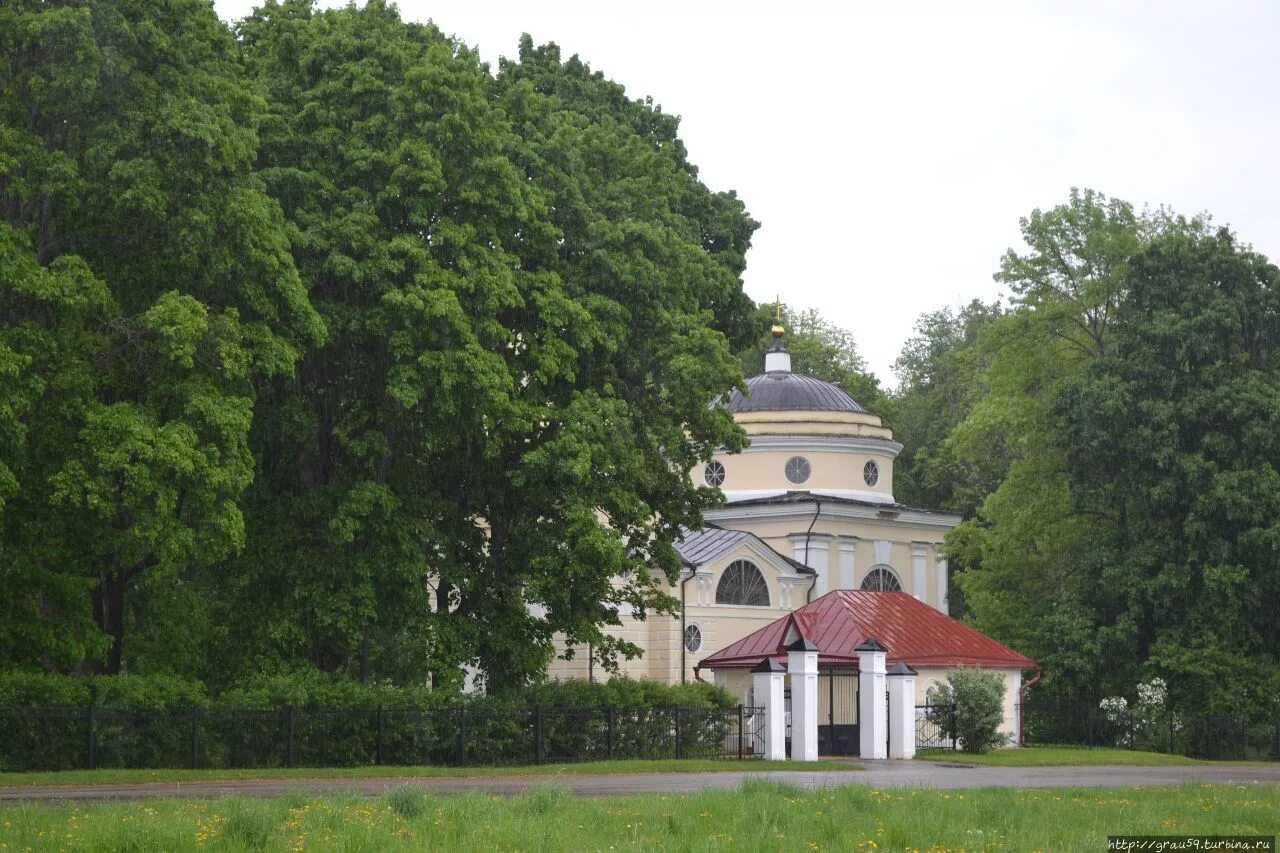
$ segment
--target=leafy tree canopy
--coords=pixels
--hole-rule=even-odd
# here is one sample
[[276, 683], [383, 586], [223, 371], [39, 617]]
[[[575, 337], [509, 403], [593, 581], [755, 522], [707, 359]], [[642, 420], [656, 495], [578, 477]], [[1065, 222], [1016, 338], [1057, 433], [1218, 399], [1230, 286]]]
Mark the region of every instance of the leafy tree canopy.
[[895, 463], [895, 495], [901, 502], [915, 506], [953, 510], [970, 516], [999, 480], [981, 460], [960, 460], [946, 441], [951, 432], [970, 414], [986, 393], [984, 375], [992, 356], [979, 345], [979, 335], [1005, 313], [998, 302], [988, 305], [976, 300], [957, 311], [947, 308], [920, 316], [915, 335], [906, 342], [895, 364], [898, 383], [891, 405], [895, 438], [905, 446]]
[[305, 355], [294, 381], [279, 384], [256, 438], [266, 468], [253, 489], [250, 547], [237, 567], [231, 619], [250, 602], [270, 602], [265, 619], [255, 614], [227, 642], [249, 642], [232, 660], [310, 660], [314, 665], [457, 682], [460, 664], [477, 665], [495, 690], [523, 685], [543, 672], [558, 633], [573, 647], [590, 643], [604, 665], [639, 651], [602, 631], [626, 605], [642, 613], [671, 609], [662, 585], [679, 567], [670, 544], [680, 527], [695, 525], [713, 493], [690, 485], [685, 472], [717, 447], [742, 441], [729, 416], [705, 404], [741, 380], [725, 334], [741, 337], [749, 307], [738, 282], [753, 224], [735, 196], [707, 191], [686, 159], [674, 119], [551, 46], [522, 45], [493, 77], [472, 52], [428, 26], [404, 23], [383, 3], [319, 13], [303, 1], [262, 8], [239, 28], [248, 64], [271, 104], [258, 166], [297, 234], [294, 258], [331, 333], [325, 345]]
[[111, 673], [123, 666], [126, 626], [144, 620], [150, 595], [172, 589], [195, 566], [216, 564], [245, 546], [241, 497], [254, 472], [247, 439], [258, 384], [290, 373], [300, 350], [322, 339], [323, 329], [292, 263], [283, 218], [251, 170], [262, 103], [239, 79], [235, 41], [205, 2], [89, 2], [56, 5], [23, 0], [0, 9], [0, 47], [8, 73], [0, 81], [0, 259], [0, 367], [12, 377], [0, 420], [14, 442], [0, 468], [0, 488], [7, 492], [0, 557], [13, 628], [5, 640], [4, 657], [18, 664], [100, 662]]
[[1110, 351], [1061, 394], [1056, 410], [1064, 425], [1059, 437], [1076, 508], [1096, 519], [1095, 548], [1081, 564], [1104, 640], [1120, 660], [1140, 662], [1171, 683], [1177, 703], [1215, 713], [1265, 709], [1274, 715], [1280, 688], [1280, 634], [1273, 610], [1280, 597], [1280, 474], [1280, 270], [1223, 230], [1210, 234], [1170, 233], [1157, 238], [1130, 260]]

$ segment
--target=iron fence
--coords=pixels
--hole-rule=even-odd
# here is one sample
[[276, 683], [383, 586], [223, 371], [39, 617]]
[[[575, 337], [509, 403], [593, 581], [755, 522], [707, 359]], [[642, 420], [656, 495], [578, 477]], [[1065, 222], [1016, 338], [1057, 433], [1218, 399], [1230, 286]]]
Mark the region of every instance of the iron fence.
[[915, 706], [915, 741], [916, 749], [956, 749], [955, 724], [955, 709], [953, 704], [928, 704]]
[[1103, 709], [1098, 702], [1086, 700], [1040, 700], [1016, 706], [1022, 720], [1024, 742], [1028, 745], [1077, 745], [1095, 747], [1112, 747], [1177, 754], [1214, 760], [1280, 760], [1280, 720], [1255, 720], [1234, 716], [1188, 716], [1166, 709], [1158, 713], [1136, 711], [1132, 707]]
[[108, 768], [245, 768], [362, 766], [376, 764], [477, 766], [575, 762], [610, 759], [709, 758], [749, 759], [763, 756], [764, 709], [741, 706], [729, 710], [700, 708], [574, 708], [542, 707], [478, 710], [453, 708], [244, 710], [219, 708], [148, 711], [99, 708], [0, 708], [0, 772]]

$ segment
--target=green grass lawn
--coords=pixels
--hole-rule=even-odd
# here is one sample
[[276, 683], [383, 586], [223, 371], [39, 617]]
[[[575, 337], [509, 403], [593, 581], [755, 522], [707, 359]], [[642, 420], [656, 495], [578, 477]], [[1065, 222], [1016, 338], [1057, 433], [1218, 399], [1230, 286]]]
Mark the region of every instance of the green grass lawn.
[[997, 749], [984, 754], [975, 755], [953, 750], [924, 750], [917, 753], [917, 759], [944, 761], [966, 764], [1018, 767], [1022, 766], [1089, 765], [1169, 766], [1182, 765], [1227, 764], [1246, 762], [1209, 762], [1177, 755], [1108, 748], [1096, 748], [1073, 746], [1038, 746], [1021, 748]]
[[411, 777], [475, 777], [520, 775], [553, 776], [573, 774], [618, 774], [686, 772], [759, 771], [854, 771], [862, 769], [857, 765], [847, 762], [801, 762], [791, 761], [671, 759], [667, 760], [626, 760], [521, 766], [487, 767], [386, 766], [332, 768], [188, 770], [141, 770], [113, 769], [16, 773], [0, 773], [0, 786], [114, 784], [209, 781], [233, 779], [305, 779]]
[[767, 780], [752, 780], [737, 791], [579, 799], [554, 782], [512, 799], [483, 795], [435, 796], [402, 787], [381, 798], [288, 795], [276, 800], [161, 801], [144, 803], [67, 806], [24, 805], [0, 810], [0, 843], [5, 849], [128, 850], [300, 850], [387, 851], [672, 849], [694, 851], [730, 848], [753, 850], [875, 850], [912, 848], [958, 850], [1105, 850], [1108, 834], [1274, 834], [1280, 806], [1280, 786], [1189, 786], [1166, 788], [1065, 789], [885, 790], [856, 786], [810, 791]]

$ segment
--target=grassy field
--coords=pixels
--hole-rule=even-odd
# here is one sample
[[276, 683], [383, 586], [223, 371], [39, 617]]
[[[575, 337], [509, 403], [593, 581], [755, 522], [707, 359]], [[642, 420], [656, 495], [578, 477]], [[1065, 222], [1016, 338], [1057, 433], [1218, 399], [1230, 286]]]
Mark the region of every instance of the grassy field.
[[854, 771], [862, 769], [851, 762], [741, 761], [727, 760], [674, 759], [670, 760], [626, 760], [521, 766], [483, 767], [391, 766], [331, 768], [196, 770], [136, 770], [114, 769], [16, 773], [0, 773], [0, 786], [116, 784], [205, 781], [236, 779], [283, 779], [425, 777], [477, 777], [519, 775], [534, 776], [555, 776], [575, 774], [621, 774], [683, 772], [752, 771]]
[[633, 849], [862, 850], [915, 848], [957, 850], [1105, 850], [1108, 834], [1274, 834], [1280, 806], [1280, 786], [1189, 786], [1170, 788], [1060, 789], [878, 790], [863, 785], [811, 791], [758, 779], [736, 791], [579, 800], [554, 782], [511, 800], [482, 795], [430, 796], [403, 787], [382, 798], [286, 796], [277, 800], [165, 801], [119, 805], [51, 806], [27, 805], [0, 810], [0, 849], [149, 850], [382, 851], [387, 850], [578, 850]]
[[1109, 748], [1094, 748], [1074, 746], [1032, 747], [1012, 749], [999, 749], [977, 755], [951, 750], [924, 750], [917, 753], [917, 759], [994, 766], [1111, 765], [1148, 766], [1202, 765], [1213, 764], [1239, 764], [1248, 762], [1209, 762], [1176, 755]]

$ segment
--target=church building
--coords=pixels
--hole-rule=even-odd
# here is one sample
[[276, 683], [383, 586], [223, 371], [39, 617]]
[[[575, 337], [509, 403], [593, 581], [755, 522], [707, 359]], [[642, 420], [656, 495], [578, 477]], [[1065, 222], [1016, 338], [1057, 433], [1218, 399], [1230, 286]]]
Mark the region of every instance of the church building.
[[[978, 665], [1005, 672], [1008, 731], [1017, 734], [1014, 710], [1023, 670], [1035, 668], [1034, 662], [948, 617], [948, 564], [941, 550], [946, 533], [961, 521], [959, 515], [901, 505], [893, 495], [893, 462], [903, 448], [882, 421], [835, 385], [793, 371], [781, 326], [774, 326], [774, 342], [765, 355], [764, 373], [746, 379], [747, 394], [734, 390], [726, 403], [751, 442], [740, 454], [719, 453], [694, 476], [724, 492], [725, 505], [704, 513], [705, 526], [676, 542], [684, 570], [671, 592], [681, 603], [681, 614], [637, 620], [623, 613], [619, 635], [644, 649], [643, 657], [621, 664], [623, 674], [673, 683], [714, 679], [750, 705], [751, 669], [766, 657], [787, 658], [779, 639], [797, 633], [852, 648], [872, 637], [888, 647], [888, 661], [918, 668], [918, 699], [953, 666]], [[820, 703], [834, 724], [840, 696], [834, 673], [856, 670], [857, 655], [839, 655], [833, 646], [825, 657], [819, 644], [818, 666], [831, 677], [819, 680]], [[556, 660], [549, 674], [557, 678], [589, 677], [590, 660], [580, 649], [572, 661]]]

